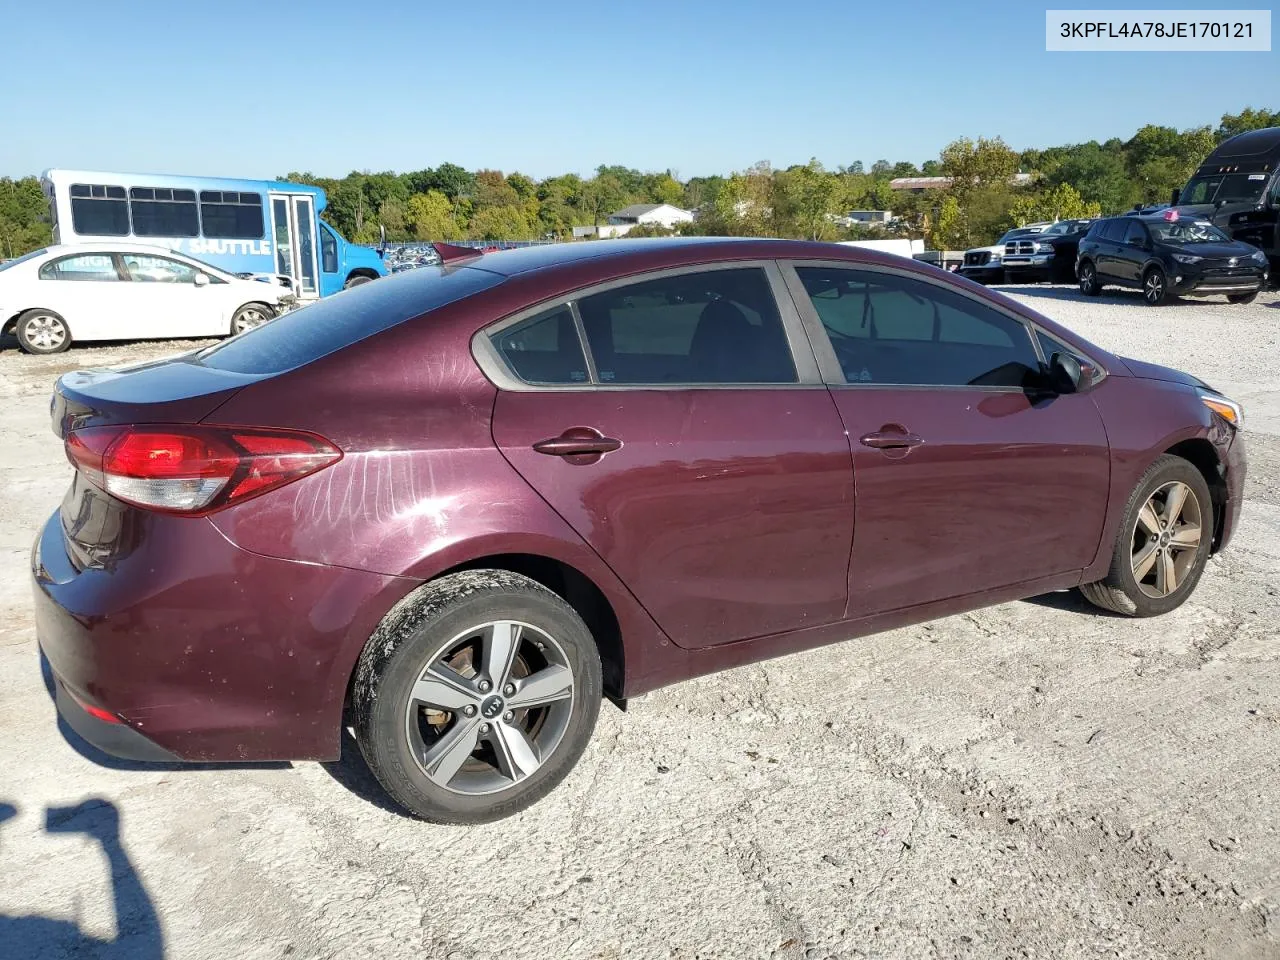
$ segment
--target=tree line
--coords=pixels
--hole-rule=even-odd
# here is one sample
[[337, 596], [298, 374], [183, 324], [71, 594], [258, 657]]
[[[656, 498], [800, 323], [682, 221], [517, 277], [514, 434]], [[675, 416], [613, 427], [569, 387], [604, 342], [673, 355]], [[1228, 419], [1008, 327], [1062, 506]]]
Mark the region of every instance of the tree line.
[[[685, 234], [765, 236], [834, 240], [897, 236], [924, 238], [933, 249], [960, 249], [991, 241], [1008, 228], [1034, 221], [1120, 213], [1140, 203], [1166, 202], [1218, 143], [1240, 132], [1280, 125], [1280, 110], [1250, 109], [1223, 115], [1218, 125], [1185, 129], [1147, 124], [1129, 138], [1014, 151], [1001, 138], [958, 139], [923, 164], [878, 160], [867, 169], [861, 161], [828, 169], [816, 160], [778, 170], [765, 161], [733, 174], [680, 179], [675, 171], [645, 172], [619, 165], [601, 165], [589, 178], [570, 173], [538, 180], [524, 174], [487, 169], [470, 171], [452, 163], [408, 173], [353, 172], [338, 180], [295, 171], [279, 179], [321, 186], [329, 197], [324, 216], [341, 234], [359, 243], [375, 242], [383, 225], [390, 239], [418, 241], [568, 239], [574, 227], [603, 224], [611, 212], [636, 203], [667, 203], [697, 212], [696, 221], [678, 227]], [[14, 256], [49, 242], [51, 234], [47, 205], [36, 177], [0, 178], [0, 256]], [[891, 189], [892, 179], [913, 176], [951, 177], [950, 186], [917, 193]], [[852, 210], [890, 210], [894, 218], [884, 226], [848, 223], [843, 216]], [[640, 227], [631, 236], [667, 233], [660, 227]], [[1018, 171], [1032, 175], [1026, 185], [1013, 182]]]

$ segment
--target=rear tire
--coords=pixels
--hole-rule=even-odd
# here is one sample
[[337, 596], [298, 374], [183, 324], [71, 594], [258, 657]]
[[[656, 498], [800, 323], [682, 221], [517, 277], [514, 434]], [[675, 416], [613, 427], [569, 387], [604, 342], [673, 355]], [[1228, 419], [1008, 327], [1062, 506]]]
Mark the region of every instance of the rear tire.
[[[1079, 587], [1084, 597], [1097, 606], [1125, 616], [1148, 617], [1166, 613], [1181, 605], [1193, 592], [1205, 568], [1212, 545], [1214, 526], [1214, 514], [1210, 492], [1204, 477], [1194, 465], [1179, 457], [1166, 454], [1157, 459], [1138, 482], [1128, 502], [1117, 536], [1109, 571], [1105, 579]], [[1176, 513], [1170, 518], [1169, 514], [1176, 504]], [[1173, 498], [1182, 497], [1179, 505]]]
[[1085, 261], [1080, 264], [1078, 272], [1079, 289], [1085, 296], [1094, 297], [1099, 296], [1102, 290], [1102, 285], [1098, 280], [1096, 268], [1092, 262]]
[[1148, 306], [1162, 306], [1168, 304], [1173, 298], [1169, 290], [1167, 277], [1162, 268], [1153, 266], [1149, 268], [1143, 275], [1143, 285], [1142, 289], [1144, 301]]
[[600, 658], [592, 636], [577, 612], [557, 595], [524, 576], [501, 570], [473, 570], [447, 576], [426, 584], [397, 604], [371, 637], [357, 665], [352, 691], [352, 710], [356, 740], [372, 772], [394, 800], [417, 817], [437, 823], [478, 824], [509, 816], [541, 799], [557, 785], [577, 762], [593, 733], [602, 695]]
[[1244, 294], [1237, 294], [1227, 295], [1228, 303], [1246, 305], [1253, 303], [1257, 299], [1258, 293], [1256, 290], [1255, 292]]
[[21, 347], [27, 353], [38, 355], [47, 355], [59, 353], [68, 349], [72, 342], [71, 334], [65, 320], [54, 311], [41, 308], [25, 311], [18, 319], [15, 326], [15, 333]]

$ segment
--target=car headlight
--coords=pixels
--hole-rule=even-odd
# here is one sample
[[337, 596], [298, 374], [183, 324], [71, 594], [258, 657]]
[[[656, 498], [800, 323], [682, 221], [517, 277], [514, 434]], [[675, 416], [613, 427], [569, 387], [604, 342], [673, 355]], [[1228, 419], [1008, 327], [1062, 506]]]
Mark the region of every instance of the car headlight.
[[1203, 260], [1203, 257], [1194, 254], [1174, 253], [1173, 258], [1177, 261], [1184, 264], [1194, 264]]
[[992, 254], [989, 259], [988, 264], [998, 264], [1002, 262], [1002, 256], [999, 254]]
[[1037, 242], [1035, 245], [1035, 252], [1043, 254], [1051, 254], [1055, 252], [1054, 246], [1050, 243]]
[[1264, 252], [1260, 250], [1256, 250], [1251, 259], [1259, 263], [1266, 264], [1268, 258]]
[[1243, 426], [1243, 408], [1239, 403], [1214, 392], [1202, 389], [1198, 391], [1203, 404], [1208, 408], [1219, 415], [1238, 429]]

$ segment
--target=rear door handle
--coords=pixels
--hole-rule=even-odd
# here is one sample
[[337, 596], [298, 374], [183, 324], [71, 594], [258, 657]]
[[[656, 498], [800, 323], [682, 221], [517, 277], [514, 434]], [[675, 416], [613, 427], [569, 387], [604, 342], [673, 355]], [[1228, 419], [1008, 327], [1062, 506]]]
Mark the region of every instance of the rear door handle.
[[866, 446], [878, 449], [891, 449], [910, 448], [923, 444], [924, 440], [918, 436], [909, 433], [892, 431], [878, 431], [863, 435], [860, 439], [860, 443]]
[[605, 436], [593, 428], [570, 428], [557, 437], [545, 439], [534, 443], [532, 447], [536, 452], [546, 455], [564, 457], [599, 456], [619, 449], [622, 445], [620, 440]]

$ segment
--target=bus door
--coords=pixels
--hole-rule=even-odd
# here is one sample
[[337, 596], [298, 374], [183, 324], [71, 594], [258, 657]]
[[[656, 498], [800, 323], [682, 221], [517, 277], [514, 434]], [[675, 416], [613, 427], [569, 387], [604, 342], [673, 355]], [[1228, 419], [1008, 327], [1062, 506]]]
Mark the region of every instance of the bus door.
[[316, 221], [313, 195], [271, 193], [270, 198], [277, 273], [290, 276], [300, 298], [315, 298], [320, 296], [318, 277]]

